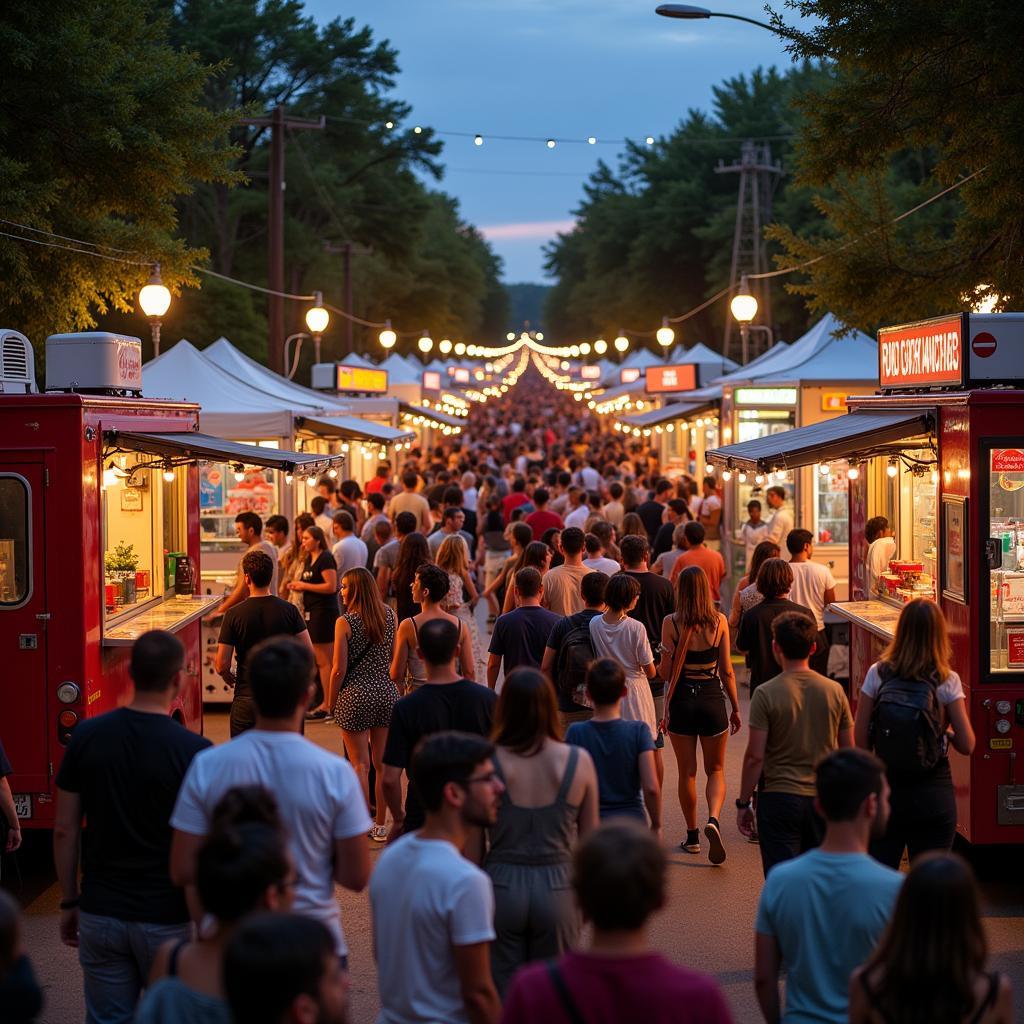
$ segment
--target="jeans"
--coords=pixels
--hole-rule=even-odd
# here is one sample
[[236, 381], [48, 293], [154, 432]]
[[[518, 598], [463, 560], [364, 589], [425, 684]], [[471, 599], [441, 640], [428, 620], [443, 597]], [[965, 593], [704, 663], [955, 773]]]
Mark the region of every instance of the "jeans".
[[83, 973], [86, 1014], [86, 1024], [130, 1024], [134, 1019], [139, 998], [147, 982], [154, 957], [160, 945], [170, 940], [187, 940], [192, 938], [192, 923], [166, 924], [137, 922], [81, 912], [79, 916], [79, 958]]
[[759, 792], [756, 811], [757, 826], [763, 870], [765, 877], [774, 865], [793, 858], [819, 845], [824, 835], [824, 823], [814, 809], [814, 797], [776, 792]]
[[254, 728], [256, 719], [255, 706], [250, 690], [247, 685], [243, 686], [236, 683], [235, 693], [231, 702], [229, 723], [230, 727], [230, 738], [234, 738], [241, 733]]

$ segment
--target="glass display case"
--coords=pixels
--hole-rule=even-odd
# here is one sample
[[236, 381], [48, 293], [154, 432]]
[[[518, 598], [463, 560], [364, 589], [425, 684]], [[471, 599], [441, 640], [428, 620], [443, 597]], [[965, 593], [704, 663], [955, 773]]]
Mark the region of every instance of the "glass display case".
[[1014, 449], [990, 449], [987, 462], [990, 518], [987, 551], [990, 574], [990, 667], [993, 673], [1024, 672], [1024, 452]]
[[[239, 468], [225, 463], [208, 463], [200, 467], [200, 522], [201, 550], [205, 552], [236, 551], [238, 546], [234, 523], [236, 516], [243, 512], [254, 511], [263, 521], [279, 512], [280, 494], [280, 474], [273, 469], [258, 467]], [[278, 448], [278, 441], [247, 442], [261, 447]]]

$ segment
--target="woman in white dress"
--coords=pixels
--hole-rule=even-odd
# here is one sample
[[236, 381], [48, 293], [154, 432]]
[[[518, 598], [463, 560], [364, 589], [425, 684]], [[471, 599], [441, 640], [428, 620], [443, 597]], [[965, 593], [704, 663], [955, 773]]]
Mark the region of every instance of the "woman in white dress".
[[596, 659], [608, 658], [623, 666], [626, 676], [626, 694], [622, 701], [621, 714], [622, 719], [643, 721], [649, 726], [652, 741], [657, 742], [657, 728], [655, 705], [648, 680], [655, 675], [655, 664], [646, 629], [642, 623], [629, 617], [629, 612], [635, 608], [641, 592], [639, 582], [630, 575], [619, 574], [611, 577], [606, 588], [605, 600], [607, 611], [591, 619], [589, 628]]
[[436, 558], [437, 566], [448, 574], [450, 585], [449, 591], [441, 604], [442, 609], [455, 615], [465, 624], [471, 639], [475, 666], [485, 665], [487, 656], [482, 647], [481, 639], [474, 612], [479, 596], [469, 572], [469, 551], [464, 539], [456, 534], [445, 539], [439, 547]]

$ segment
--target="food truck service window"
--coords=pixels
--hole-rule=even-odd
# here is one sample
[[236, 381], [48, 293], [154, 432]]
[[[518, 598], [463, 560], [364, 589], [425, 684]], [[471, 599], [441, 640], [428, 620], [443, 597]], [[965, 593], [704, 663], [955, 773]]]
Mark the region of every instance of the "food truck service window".
[[830, 464], [814, 467], [815, 519], [815, 530], [816, 542], [820, 544], [847, 544], [849, 540], [849, 507], [848, 494], [849, 490], [848, 475], [849, 466], [847, 460], [839, 460]]
[[29, 488], [25, 479], [19, 475], [3, 473], [0, 477], [0, 607], [7, 608], [23, 605], [31, 595], [30, 534], [31, 513]]
[[[238, 546], [234, 523], [235, 517], [243, 512], [253, 511], [265, 522], [269, 516], [279, 513], [279, 472], [269, 468], [247, 467], [239, 472], [237, 466], [225, 463], [208, 463], [200, 466], [200, 523], [202, 551], [236, 551]], [[243, 442], [274, 449], [281, 447], [277, 441]]]
[[983, 455], [983, 463], [987, 476], [987, 486], [983, 483], [982, 494], [987, 495], [989, 504], [985, 556], [990, 578], [990, 646], [989, 659], [991, 673], [1024, 672], [1024, 450], [1015, 448], [991, 447]]
[[185, 484], [187, 468], [180, 467], [166, 471], [148, 455], [130, 453], [117, 457], [112, 468], [108, 467], [103, 473], [104, 610], [107, 621], [135, 611], [154, 600], [163, 598], [167, 584], [167, 555], [185, 550]]

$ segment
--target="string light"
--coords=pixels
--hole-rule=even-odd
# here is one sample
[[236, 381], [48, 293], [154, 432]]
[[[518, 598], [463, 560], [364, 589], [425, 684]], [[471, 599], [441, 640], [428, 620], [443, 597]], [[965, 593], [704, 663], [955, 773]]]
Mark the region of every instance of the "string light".
[[669, 326], [667, 317], [663, 317], [661, 326], [656, 333], [656, 339], [661, 347], [668, 348], [673, 344], [675, 336], [674, 330]]
[[478, 147], [483, 145], [483, 137], [479, 134], [474, 135], [474, 145]]
[[433, 341], [428, 331], [424, 331], [418, 342], [418, 347], [421, 352], [425, 353], [429, 353], [433, 347]]
[[442, 339], [439, 344], [439, 351], [443, 354], [447, 354], [451, 352], [453, 348], [453, 343], [448, 339]]
[[898, 474], [899, 469], [896, 457], [891, 457], [888, 462], [886, 471], [889, 478], [891, 479], [895, 478]]
[[602, 338], [598, 338], [593, 345], [594, 351], [597, 355], [604, 355], [607, 351], [607, 342]]
[[556, 145], [555, 139], [549, 139], [545, 142], [548, 149], [554, 149]]
[[623, 353], [627, 351], [629, 347], [629, 341], [625, 334], [620, 332], [620, 334], [615, 338], [614, 345], [615, 348], [618, 352]]

